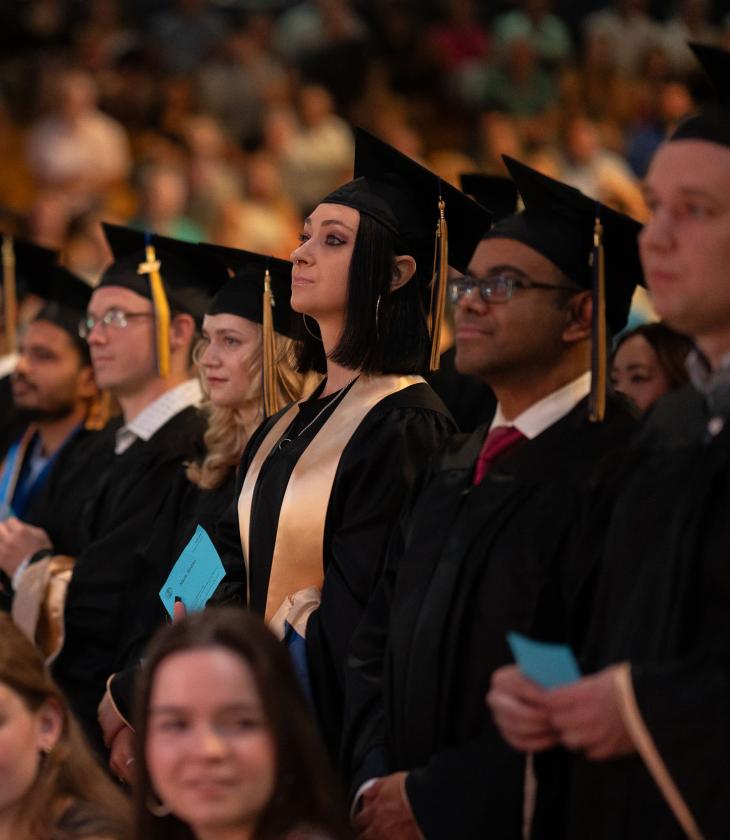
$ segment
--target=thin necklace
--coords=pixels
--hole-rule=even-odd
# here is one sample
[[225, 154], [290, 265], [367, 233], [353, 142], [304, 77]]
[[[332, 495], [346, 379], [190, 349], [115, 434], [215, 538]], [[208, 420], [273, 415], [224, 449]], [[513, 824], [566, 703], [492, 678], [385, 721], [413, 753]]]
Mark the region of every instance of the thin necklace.
[[315, 423], [322, 415], [325, 411], [333, 405], [343, 396], [345, 392], [355, 380], [348, 383], [335, 393], [331, 399], [324, 405], [311, 421], [304, 426], [293, 438], [284, 437], [278, 444], [279, 451], [282, 451], [290, 445], [292, 441], [297, 439]]

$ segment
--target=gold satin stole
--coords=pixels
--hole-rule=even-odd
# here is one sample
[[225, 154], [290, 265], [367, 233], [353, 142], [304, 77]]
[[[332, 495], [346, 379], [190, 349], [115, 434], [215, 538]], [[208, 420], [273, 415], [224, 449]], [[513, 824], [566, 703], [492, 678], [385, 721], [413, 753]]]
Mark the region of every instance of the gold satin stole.
[[[296, 464], [290, 476], [282, 502], [272, 560], [264, 619], [268, 623], [289, 595], [312, 586], [321, 589], [324, 572], [323, 548], [325, 522], [333, 483], [343, 451], [358, 427], [370, 410], [387, 396], [424, 381], [422, 377], [390, 375], [372, 376], [361, 375], [317, 433]], [[298, 413], [299, 403], [294, 403], [275, 423], [263, 440], [249, 466], [238, 501], [239, 525], [247, 578], [248, 600], [250, 605], [250, 574], [249, 545], [253, 494], [263, 463], [272, 452]]]

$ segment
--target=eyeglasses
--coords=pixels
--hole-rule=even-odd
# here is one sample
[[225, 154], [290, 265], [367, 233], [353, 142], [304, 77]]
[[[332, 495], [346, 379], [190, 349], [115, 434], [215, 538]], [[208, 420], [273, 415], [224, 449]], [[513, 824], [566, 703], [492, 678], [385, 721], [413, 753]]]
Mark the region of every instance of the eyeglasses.
[[470, 296], [476, 288], [482, 300], [488, 303], [504, 303], [511, 299], [515, 289], [538, 289], [553, 290], [566, 289], [580, 291], [578, 286], [546, 284], [534, 281], [528, 278], [522, 279], [508, 273], [500, 273], [482, 279], [478, 279], [468, 274], [449, 282], [448, 287], [449, 300], [453, 305], [466, 296]]
[[108, 310], [104, 315], [99, 318], [89, 314], [80, 321], [78, 327], [78, 334], [83, 339], [87, 339], [97, 324], [101, 324], [105, 327], [113, 327], [119, 329], [125, 328], [129, 325], [129, 320], [134, 318], [151, 317], [153, 313], [149, 312], [126, 312], [123, 310], [114, 308]]

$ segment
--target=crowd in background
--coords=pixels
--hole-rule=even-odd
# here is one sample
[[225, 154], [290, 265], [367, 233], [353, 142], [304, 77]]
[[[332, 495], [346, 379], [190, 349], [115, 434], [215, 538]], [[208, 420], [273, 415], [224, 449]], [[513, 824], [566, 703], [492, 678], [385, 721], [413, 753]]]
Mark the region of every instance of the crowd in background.
[[545, 0], [485, 3], [474, 0], [291, 0], [211, 2], [207, 0], [32, 0], [0, 9], [0, 188], [3, 212], [29, 239], [63, 250], [66, 266], [93, 283], [109, 260], [97, 220], [116, 220], [184, 239], [211, 241], [288, 258], [302, 219], [320, 196], [348, 177], [353, 153], [352, 125], [362, 125], [453, 182], [463, 171], [503, 172], [500, 154], [510, 154], [642, 220], [646, 212], [638, 184], [656, 147], [673, 125], [707, 94], [686, 46], [687, 39], [730, 46], [730, 19], [713, 0], [686, 0], [653, 6], [648, 0], [618, 0], [608, 4]]

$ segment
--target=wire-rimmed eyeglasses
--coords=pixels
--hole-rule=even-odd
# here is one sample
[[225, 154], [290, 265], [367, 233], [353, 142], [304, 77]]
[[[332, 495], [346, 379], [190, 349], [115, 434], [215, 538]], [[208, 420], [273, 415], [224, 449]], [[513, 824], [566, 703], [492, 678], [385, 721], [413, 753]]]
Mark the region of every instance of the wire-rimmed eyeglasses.
[[113, 308], [105, 312], [103, 316], [97, 317], [88, 313], [79, 323], [78, 328], [78, 335], [83, 339], [87, 338], [98, 323], [106, 327], [113, 327], [119, 329], [125, 328], [128, 326], [130, 319], [145, 317], [152, 317], [153, 312], [127, 312], [121, 309]]

